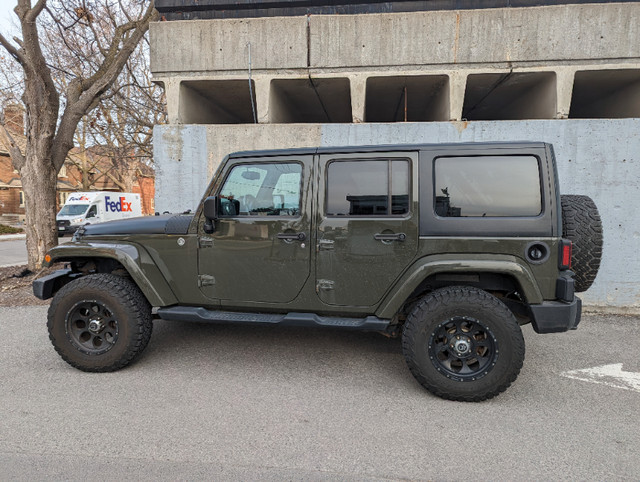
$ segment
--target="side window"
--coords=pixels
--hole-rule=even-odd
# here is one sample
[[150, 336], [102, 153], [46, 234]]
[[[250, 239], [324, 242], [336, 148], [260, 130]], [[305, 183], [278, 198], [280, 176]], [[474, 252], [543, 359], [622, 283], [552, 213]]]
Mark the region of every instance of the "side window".
[[97, 215], [97, 207], [96, 205], [92, 205], [88, 212], [86, 216], [86, 218], [96, 217]]
[[327, 169], [327, 175], [326, 212], [328, 216], [374, 216], [403, 215], [409, 212], [410, 163], [407, 159], [377, 159], [375, 160], [340, 160], [329, 162]]
[[219, 202], [220, 216], [299, 216], [300, 208], [302, 165], [295, 163], [260, 163], [258, 164], [243, 164], [233, 167], [219, 193], [220, 203]]
[[538, 216], [542, 210], [541, 184], [538, 159], [533, 156], [478, 156], [474, 157], [442, 157], [435, 160], [435, 181], [434, 185], [435, 209], [436, 214], [441, 217], [483, 217]]

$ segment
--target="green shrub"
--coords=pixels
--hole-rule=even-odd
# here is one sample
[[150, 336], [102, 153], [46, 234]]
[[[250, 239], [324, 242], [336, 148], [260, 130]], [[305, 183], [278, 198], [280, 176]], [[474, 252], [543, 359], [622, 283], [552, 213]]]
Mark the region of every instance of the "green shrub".
[[11, 234], [22, 233], [24, 229], [18, 228], [16, 228], [2, 224], [0, 224], [0, 235], [3, 234]]

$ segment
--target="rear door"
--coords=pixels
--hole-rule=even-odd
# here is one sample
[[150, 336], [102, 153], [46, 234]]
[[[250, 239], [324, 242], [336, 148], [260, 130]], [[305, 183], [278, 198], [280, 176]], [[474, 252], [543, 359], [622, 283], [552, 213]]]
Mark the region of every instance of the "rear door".
[[217, 195], [220, 200], [220, 210], [215, 232], [211, 234], [204, 233], [202, 223], [199, 224], [199, 283], [201, 291], [208, 297], [221, 300], [223, 304], [231, 305], [235, 302], [287, 303], [295, 298], [310, 275], [311, 250], [309, 241], [310, 235], [311, 188], [310, 183], [313, 161], [312, 155], [262, 158], [245, 158], [229, 162], [222, 173], [223, 180], [210, 195]]
[[417, 182], [415, 172], [417, 168], [417, 152], [388, 152], [371, 154], [319, 155], [319, 175], [316, 277], [317, 292], [322, 302], [330, 305], [349, 306], [372, 306], [378, 303], [416, 255], [418, 243], [417, 205], [414, 201], [417, 190]]

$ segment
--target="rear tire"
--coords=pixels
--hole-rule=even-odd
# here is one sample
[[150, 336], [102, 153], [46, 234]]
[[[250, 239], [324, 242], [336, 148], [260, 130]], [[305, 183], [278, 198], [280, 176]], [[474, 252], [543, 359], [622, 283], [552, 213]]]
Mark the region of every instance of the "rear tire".
[[573, 242], [572, 269], [575, 273], [575, 292], [583, 292], [589, 289], [595, 280], [601, 263], [603, 242], [603, 231], [602, 222], [596, 205], [590, 197], [582, 195], [561, 195], [562, 207], [563, 237]]
[[412, 374], [427, 390], [442, 398], [459, 401], [481, 401], [489, 399], [504, 391], [517, 377], [524, 361], [525, 345], [521, 330], [512, 312], [497, 298], [480, 289], [463, 286], [441, 288], [425, 296], [412, 310], [405, 323], [402, 342], [404, 356]]
[[67, 363], [81, 370], [91, 372], [106, 372], [118, 370], [132, 363], [142, 352], [150, 340], [152, 329], [151, 307], [139, 289], [131, 280], [111, 274], [94, 274], [74, 280], [63, 287], [54, 297], [48, 312], [48, 327], [50, 339], [56, 350]]

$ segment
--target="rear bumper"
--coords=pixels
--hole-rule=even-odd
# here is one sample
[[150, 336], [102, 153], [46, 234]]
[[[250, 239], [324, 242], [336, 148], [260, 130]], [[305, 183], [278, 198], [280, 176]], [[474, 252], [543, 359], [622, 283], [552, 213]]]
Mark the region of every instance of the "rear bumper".
[[531, 318], [534, 330], [539, 334], [563, 332], [576, 329], [581, 319], [581, 299], [575, 296], [572, 301], [568, 302], [560, 301], [548, 301], [541, 304], [534, 305], [530, 305], [532, 317]]

